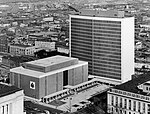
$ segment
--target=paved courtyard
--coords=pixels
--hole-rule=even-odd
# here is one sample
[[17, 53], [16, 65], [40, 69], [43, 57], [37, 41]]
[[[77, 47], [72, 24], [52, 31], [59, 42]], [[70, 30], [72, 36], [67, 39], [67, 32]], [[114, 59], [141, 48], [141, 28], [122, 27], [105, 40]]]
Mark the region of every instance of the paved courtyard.
[[68, 97], [60, 100], [61, 101], [65, 102], [65, 103], [59, 106], [56, 106], [56, 108], [64, 111], [69, 111], [73, 112], [80, 108], [85, 106], [86, 105], [90, 103], [91, 102], [87, 100], [90, 98], [95, 94], [101, 93], [102, 92], [109, 88], [109, 86], [107, 85], [101, 84], [99, 85], [98, 85], [92, 88], [88, 89], [85, 90], [78, 93], [75, 93], [75, 94]]

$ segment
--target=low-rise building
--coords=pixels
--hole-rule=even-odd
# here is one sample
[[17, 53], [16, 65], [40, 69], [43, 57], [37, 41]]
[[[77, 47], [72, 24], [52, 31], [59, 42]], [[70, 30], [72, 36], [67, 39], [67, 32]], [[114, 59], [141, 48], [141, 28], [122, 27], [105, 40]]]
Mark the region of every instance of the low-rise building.
[[46, 48], [53, 51], [54, 49], [55, 51], [55, 42], [51, 42], [42, 40], [37, 40], [39, 41], [35, 41], [35, 46], [39, 48]]
[[108, 113], [115, 114], [123, 113], [124, 114], [150, 114], [150, 80], [150, 73], [146, 74], [142, 74], [136, 78], [133, 79], [120, 85], [118, 85], [110, 89], [107, 93], [107, 99]]
[[57, 46], [57, 51], [61, 53], [69, 54], [69, 48], [68, 48], [64, 46], [59, 46], [58, 48]]
[[46, 22], [50, 22], [54, 21], [54, 17], [47, 17], [42, 19], [44, 20], [42, 21]]
[[35, 51], [35, 48], [37, 47], [28, 45], [16, 44], [11, 44], [10, 47], [10, 54], [15, 55], [33, 55]]
[[1, 76], [8, 76], [10, 72], [11, 67], [12, 68], [19, 67], [21, 63], [35, 60], [38, 59], [36, 57], [28, 56], [22, 55], [24, 56], [17, 56], [5, 55], [2, 57], [2, 61], [0, 66], [0, 70]]
[[25, 114], [24, 111], [24, 102], [23, 98], [24, 100], [24, 95], [23, 90], [18, 88], [14, 86], [4, 84], [0, 83], [0, 114]]
[[4, 34], [0, 34], [0, 52], [8, 52], [8, 39], [6, 35]]
[[35, 98], [40, 99], [43, 97], [56, 92], [59, 91], [63, 90], [63, 87], [68, 85], [72, 85], [73, 86], [79, 84], [88, 80], [88, 63], [83, 61], [80, 61], [76, 58], [67, 57], [63, 56], [52, 56], [54, 57], [50, 57], [33, 61], [29, 62], [23, 63], [21, 67], [14, 68], [10, 70], [11, 74], [10, 75], [10, 82], [11, 84], [21, 88], [25, 91], [25, 95]]

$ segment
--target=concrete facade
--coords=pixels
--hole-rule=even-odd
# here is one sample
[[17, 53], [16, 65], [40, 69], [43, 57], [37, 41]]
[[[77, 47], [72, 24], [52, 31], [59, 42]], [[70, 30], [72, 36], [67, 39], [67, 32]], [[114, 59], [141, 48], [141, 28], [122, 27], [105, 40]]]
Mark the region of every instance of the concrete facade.
[[[89, 65], [89, 69], [88, 70], [90, 75], [95, 76], [96, 76], [102, 79], [116, 81], [121, 81], [118, 83], [123, 83], [129, 80], [131, 80], [131, 75], [135, 74], [134, 73], [134, 17], [121, 17], [124, 15], [119, 16], [119, 14], [116, 14], [116, 16], [112, 16], [109, 12], [108, 15], [103, 15], [107, 12], [103, 12], [92, 11], [91, 13], [84, 13], [86, 14], [81, 13], [81, 15], [70, 15], [70, 25], [69, 44], [70, 56], [73, 57], [81, 59], [79, 60], [87, 61]], [[96, 12], [95, 14], [93, 13], [92, 12]], [[115, 11], [114, 13], [111, 14], [115, 14]]]
[[[16, 87], [13, 87], [9, 85], [6, 85], [0, 84], [0, 86], [3, 86], [3, 90], [0, 89], [2, 91], [4, 91], [4, 89], [8, 89], [9, 91], [6, 92], [6, 95], [2, 96], [4, 95], [0, 95], [0, 114], [24, 114], [24, 109], [23, 111], [24, 107], [23, 103], [24, 101], [23, 102], [24, 95], [23, 90], [17, 88], [16, 90]], [[5, 94], [5, 92], [4, 92], [1, 94]], [[7, 94], [10, 93], [12, 94]]]
[[4, 34], [0, 34], [0, 52], [8, 52], [8, 39], [6, 35]]
[[150, 75], [149, 73], [147, 74], [142, 74], [138, 77], [127, 82], [111, 88], [107, 93], [107, 110], [109, 114], [117, 114], [121, 113], [126, 114], [150, 114], [150, 98], [149, 94], [150, 90]]
[[15, 55], [33, 55], [35, 51], [35, 48], [37, 47], [33, 46], [29, 46], [17, 44], [13, 44], [15, 45], [10, 45], [10, 54]]
[[75, 85], [79, 84], [88, 80], [88, 64], [87, 62], [79, 61], [78, 59], [74, 58], [59, 56], [53, 56], [55, 57], [51, 57], [34, 61], [28, 62], [27, 62], [20, 67], [14, 68], [9, 71], [11, 72], [10, 79], [10, 83], [14, 85], [23, 89], [25, 93], [25, 95], [39, 99], [43, 97], [58, 91], [63, 90], [63, 86], [70, 85]]
[[41, 48], [46, 48], [51, 50], [55, 50], [55, 42], [51, 42], [43, 41], [35, 41], [35, 46]]

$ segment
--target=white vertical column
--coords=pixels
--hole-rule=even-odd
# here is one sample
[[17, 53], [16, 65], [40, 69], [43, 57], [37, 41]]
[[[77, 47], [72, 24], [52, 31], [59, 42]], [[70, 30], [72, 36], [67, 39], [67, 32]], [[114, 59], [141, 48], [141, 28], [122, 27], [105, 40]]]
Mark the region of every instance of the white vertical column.
[[142, 105], [143, 105], [141, 101], [140, 103], [140, 112], [142, 112]]
[[146, 114], [148, 113], [148, 107], [148, 103], [145, 103], [145, 112], [147, 112]]
[[12, 111], [12, 103], [10, 103], [9, 106], [9, 114], [13, 114]]
[[111, 99], [112, 95], [110, 94], [108, 94], [108, 105], [111, 105], [112, 97]]
[[2, 106], [0, 106], [0, 114], [2, 114]]
[[129, 99], [125, 99], [127, 100], [127, 104], [125, 105], [127, 105], [127, 109], [129, 109]]
[[116, 106], [116, 96], [114, 94], [114, 106]]
[[125, 101], [124, 103], [124, 97], [122, 97], [122, 108], [124, 108], [125, 104], [124, 106]]
[[9, 108], [10, 104], [7, 104], [7, 114], [10, 114]]
[[120, 97], [118, 95], [118, 107], [120, 107]]
[[7, 114], [7, 105], [5, 103], [4, 108], [4, 114]]
[[131, 110], [133, 110], [133, 100], [131, 98]]
[[138, 102], [136, 100], [136, 111], [138, 111]]

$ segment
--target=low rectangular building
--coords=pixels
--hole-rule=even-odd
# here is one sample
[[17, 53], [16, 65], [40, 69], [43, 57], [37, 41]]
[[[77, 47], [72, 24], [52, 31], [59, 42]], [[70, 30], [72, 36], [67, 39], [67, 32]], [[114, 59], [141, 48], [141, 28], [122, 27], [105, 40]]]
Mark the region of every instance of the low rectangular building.
[[58, 91], [63, 90], [63, 86], [70, 85], [74, 85], [72, 86], [79, 84], [88, 80], [88, 63], [86, 62], [80, 61], [76, 58], [67, 57], [61, 56], [53, 56], [55, 57], [50, 57], [34, 61], [24, 63], [21, 67], [14, 68], [9, 71], [11, 72], [10, 79], [10, 83], [16, 86], [21, 88], [25, 91], [25, 95], [39, 99], [43, 97]]
[[0, 52], [8, 52], [8, 39], [6, 35], [4, 34], [0, 34]]
[[15, 55], [33, 55], [35, 51], [35, 48], [37, 47], [28, 45], [16, 44], [11, 44], [10, 47], [10, 54]]
[[53, 51], [54, 49], [55, 51], [55, 42], [44, 41], [40, 40], [42, 41], [38, 40], [40, 41], [35, 41], [35, 46], [41, 48], [46, 48]]
[[150, 73], [146, 74], [142, 74], [138, 76], [138, 77], [131, 80], [127, 82], [116, 86], [110, 89], [107, 93], [107, 106], [108, 112], [110, 114], [142, 114], [150, 114]]
[[24, 114], [24, 104], [23, 106], [24, 101], [23, 98], [24, 100], [24, 95], [23, 90], [18, 88], [14, 86], [9, 85], [0, 83], [0, 114]]

